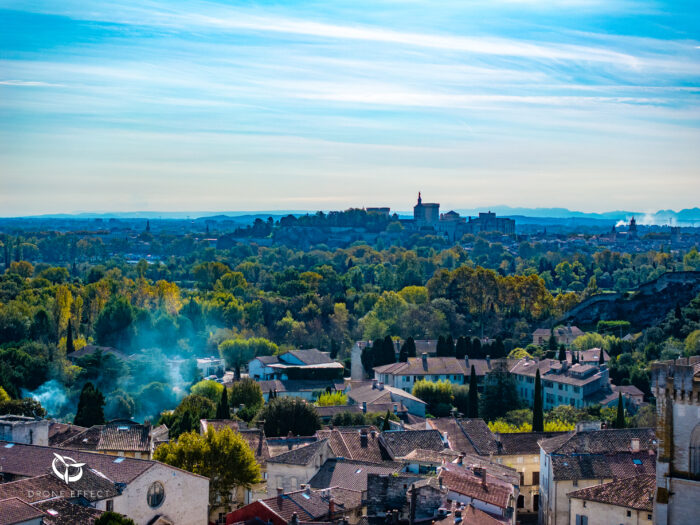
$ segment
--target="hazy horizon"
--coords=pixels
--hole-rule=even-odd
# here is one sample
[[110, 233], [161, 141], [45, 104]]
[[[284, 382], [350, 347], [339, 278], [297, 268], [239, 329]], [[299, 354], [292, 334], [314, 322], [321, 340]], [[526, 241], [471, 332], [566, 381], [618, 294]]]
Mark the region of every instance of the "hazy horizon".
[[498, 0], [442, 3], [378, 1], [234, 4], [153, 0], [146, 4], [124, 1], [64, 2], [0, 0], [0, 208], [5, 216], [76, 212], [80, 210], [124, 210], [339, 209], [374, 205], [409, 211], [420, 189], [426, 201], [441, 203], [442, 209], [489, 208], [481, 203], [506, 203], [513, 207], [560, 207], [586, 211], [683, 209], [697, 206], [700, 193], [700, 16], [696, 4], [688, 1], [572, 0]]

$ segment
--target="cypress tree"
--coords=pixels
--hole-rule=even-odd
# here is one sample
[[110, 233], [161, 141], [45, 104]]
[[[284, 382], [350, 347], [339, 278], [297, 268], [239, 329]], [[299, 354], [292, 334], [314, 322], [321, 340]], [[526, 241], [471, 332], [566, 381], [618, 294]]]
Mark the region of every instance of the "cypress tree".
[[534, 396], [533, 411], [532, 428], [533, 432], [541, 432], [544, 430], [543, 423], [543, 409], [542, 388], [539, 368], [536, 373], [534, 388]]
[[339, 346], [335, 339], [332, 339], [330, 343], [330, 358], [334, 360], [335, 360], [338, 354], [339, 350]]
[[500, 336], [497, 336], [492, 349], [491, 355], [496, 358], [500, 358], [506, 356], [505, 346], [503, 340]]
[[616, 415], [615, 428], [621, 429], [625, 428], [624, 404], [622, 396], [622, 392], [620, 390], [618, 397], [617, 413]]
[[74, 421], [75, 425], [86, 427], [91, 427], [95, 425], [101, 425], [105, 423], [104, 413], [105, 397], [91, 382], [87, 382], [82, 389]]
[[406, 342], [404, 342], [404, 343], [401, 347], [399, 354], [399, 362], [406, 363], [408, 358], [407, 346]]
[[467, 418], [478, 418], [478, 407], [479, 401], [478, 396], [477, 379], [474, 366], [472, 364], [470, 374], [469, 388], [468, 399], [468, 409]]
[[390, 413], [388, 409], [384, 419], [382, 426], [381, 431], [386, 431], [390, 430], [390, 422], [389, 424], [390, 418]]
[[599, 353], [599, 357], [598, 364], [602, 366], [605, 362], [604, 357], [604, 350], [601, 348]]
[[220, 400], [217, 404], [216, 413], [216, 419], [230, 419], [230, 406], [229, 408], [227, 389], [228, 388], [224, 387]]
[[405, 344], [407, 348], [407, 354], [409, 358], [412, 357], [417, 357], [417, 352], [415, 342], [413, 338], [414, 337], [408, 337], [405, 343]]
[[473, 358], [479, 359], [483, 359], [484, 355], [482, 351], [480, 339], [476, 338], [473, 338], [472, 342]]
[[394, 341], [388, 334], [384, 339], [383, 344], [383, 352], [384, 360], [383, 364], [388, 364], [396, 362], [396, 357]]
[[557, 349], [557, 342], [555, 337], [553, 333], [550, 336], [548, 343], [548, 349], [554, 353]]
[[453, 339], [451, 335], [448, 335], [446, 339], [445, 340], [445, 356], [452, 357], [456, 356], [455, 355], [455, 344]]
[[438, 338], [436, 348], [436, 355], [437, 357], [441, 357], [445, 356], [445, 340], [444, 338], [441, 334]]
[[10, 266], [11, 261], [10, 260], [10, 241], [8, 237], [7, 241], [4, 246], [4, 258], [5, 270], [8, 270]]
[[[561, 362], [566, 361], [566, 349], [564, 345], [563, 344], [559, 346], [559, 350], [558, 359]], [[573, 357], [572, 355], [572, 359], [573, 361]]]
[[68, 321], [66, 339], [66, 356], [74, 352], [75, 348], [74, 344], [73, 337], [72, 323], [70, 319]]
[[455, 357], [459, 359], [463, 359], [467, 355], [467, 339], [461, 335], [457, 340], [456, 345], [455, 353]]

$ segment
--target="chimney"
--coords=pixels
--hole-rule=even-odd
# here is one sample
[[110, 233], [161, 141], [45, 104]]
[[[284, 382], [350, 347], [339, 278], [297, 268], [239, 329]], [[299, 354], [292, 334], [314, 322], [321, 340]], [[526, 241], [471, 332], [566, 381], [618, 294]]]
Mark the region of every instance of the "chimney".
[[423, 369], [426, 370], [428, 369], [428, 363], [427, 358], [428, 360], [428, 354], [424, 352], [421, 355]]
[[383, 390], [384, 388], [384, 383], [382, 382], [378, 382], [377, 388], [379, 389], [377, 390]]
[[469, 359], [468, 355], [465, 355], [464, 359], [465, 361], [465, 366], [468, 373], [469, 373], [470, 370]]
[[632, 438], [631, 440], [631, 444], [630, 448], [632, 452], [636, 452], [640, 451], [640, 442], [639, 438]]
[[281, 487], [277, 487], [276, 491], [277, 493], [277, 507], [281, 507], [283, 503], [283, 499], [284, 489]]
[[416, 509], [417, 497], [416, 490], [414, 484], [412, 484], [409, 490], [410, 495], [409, 502], [409, 525], [414, 525], [415, 521]]
[[311, 488], [310, 484], [304, 484], [303, 487], [304, 492], [308, 495], [311, 494]]
[[330, 496], [328, 503], [329, 508], [328, 515], [329, 520], [331, 520], [335, 512], [335, 504], [334, 499]]
[[392, 524], [394, 525], [398, 525], [399, 521], [399, 513], [398, 509], [394, 509], [392, 512]]
[[365, 413], [367, 412], [367, 403], [368, 402], [364, 401], [362, 403], [362, 412]]
[[458, 456], [457, 460], [457, 464], [462, 466], [464, 458], [464, 454], [462, 453], [461, 452]]
[[375, 389], [377, 388], [377, 382], [378, 382], [376, 378], [374, 379], [372, 379], [372, 388]]
[[393, 405], [393, 410], [394, 414], [397, 414], [398, 410], [398, 406], [395, 402]]
[[489, 369], [491, 368], [490, 355], [487, 355], [486, 358], [487, 365]]
[[299, 520], [297, 512], [293, 512], [289, 525], [299, 525]]
[[363, 429], [360, 430], [360, 444], [362, 448], [367, 448], [367, 430], [363, 428]]

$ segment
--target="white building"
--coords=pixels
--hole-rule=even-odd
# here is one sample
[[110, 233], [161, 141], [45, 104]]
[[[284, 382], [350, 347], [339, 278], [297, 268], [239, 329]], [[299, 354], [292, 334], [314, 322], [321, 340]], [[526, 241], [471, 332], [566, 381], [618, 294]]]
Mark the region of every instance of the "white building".
[[330, 358], [330, 354], [316, 349], [309, 349], [305, 350], [294, 350], [274, 356], [259, 356], [248, 363], [249, 377], [257, 381], [280, 379], [280, 380], [295, 379], [299, 380], [342, 379], [344, 366]]
[[197, 368], [201, 371], [203, 377], [207, 377], [213, 375], [219, 376], [223, 376], [225, 368], [223, 359], [212, 356], [205, 358], [200, 358], [196, 359]]
[[44, 419], [15, 415], [2, 415], [0, 418], [0, 441], [4, 441], [47, 446], [49, 441], [49, 421]]

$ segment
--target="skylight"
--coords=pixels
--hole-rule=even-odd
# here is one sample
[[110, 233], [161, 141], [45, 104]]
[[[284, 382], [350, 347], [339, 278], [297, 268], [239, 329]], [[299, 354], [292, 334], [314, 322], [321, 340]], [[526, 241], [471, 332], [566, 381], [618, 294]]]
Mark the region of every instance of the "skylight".
[[5, 446], [5, 448], [9, 448], [8, 449], [13, 447], [14, 445], [14, 443], [7, 443]]
[[642, 461], [639, 459], [633, 459], [633, 463], [636, 465], [642, 465]]
[[362, 468], [358, 468], [355, 472], [355, 474], [358, 474], [362, 472]]
[[310, 495], [309, 494], [303, 493], [302, 496], [306, 499], [310, 499]]
[[47, 513], [48, 513], [52, 516], [58, 516], [59, 513], [56, 510], [52, 509], [47, 509]]
[[127, 426], [118, 426], [118, 430], [121, 431], [125, 431], [129, 430], [129, 427]]
[[114, 463], [118, 463], [116, 464], [123, 462], [124, 458], [125, 457], [117, 457], [114, 461]]

